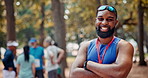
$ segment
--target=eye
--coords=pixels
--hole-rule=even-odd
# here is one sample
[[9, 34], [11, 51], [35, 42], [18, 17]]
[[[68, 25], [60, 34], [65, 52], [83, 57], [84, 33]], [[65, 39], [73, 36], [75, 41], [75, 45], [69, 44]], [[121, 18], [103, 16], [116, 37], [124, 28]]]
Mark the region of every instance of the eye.
[[114, 21], [114, 19], [110, 18], [105, 20], [109, 21], [108, 22]]
[[99, 21], [103, 21], [105, 19], [102, 18], [98, 18]]

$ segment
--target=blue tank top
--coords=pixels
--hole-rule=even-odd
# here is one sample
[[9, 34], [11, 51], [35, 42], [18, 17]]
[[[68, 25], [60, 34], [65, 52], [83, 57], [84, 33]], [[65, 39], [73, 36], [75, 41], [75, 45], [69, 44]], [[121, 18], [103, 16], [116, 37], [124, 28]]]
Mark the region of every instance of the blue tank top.
[[[122, 39], [115, 37], [113, 41], [107, 50], [105, 56], [104, 55], [104, 59], [102, 63], [103, 64], [110, 64], [115, 62], [116, 60], [117, 55], [116, 51], [118, 42]], [[99, 63], [98, 62], [98, 55], [96, 47], [96, 43], [97, 39], [94, 39], [94, 41], [93, 39], [88, 47], [87, 56], [87, 61], [91, 61]], [[107, 45], [100, 44], [100, 57], [102, 60], [102, 56], [105, 49]]]

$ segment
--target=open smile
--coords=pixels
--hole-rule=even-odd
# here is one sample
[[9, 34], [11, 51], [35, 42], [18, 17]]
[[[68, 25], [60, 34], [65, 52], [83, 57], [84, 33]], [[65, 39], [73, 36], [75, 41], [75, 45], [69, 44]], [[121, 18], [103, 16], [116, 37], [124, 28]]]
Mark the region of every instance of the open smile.
[[109, 29], [110, 28], [106, 26], [102, 26], [101, 28], [100, 26], [100, 31], [105, 32], [107, 32]]

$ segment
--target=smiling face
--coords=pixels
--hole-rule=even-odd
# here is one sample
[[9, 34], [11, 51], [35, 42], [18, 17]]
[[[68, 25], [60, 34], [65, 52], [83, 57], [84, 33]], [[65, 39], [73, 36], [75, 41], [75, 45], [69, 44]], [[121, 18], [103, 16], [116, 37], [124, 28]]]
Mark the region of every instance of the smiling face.
[[98, 12], [95, 24], [97, 33], [99, 37], [104, 38], [106, 38], [112, 36], [114, 32], [115, 26], [116, 25], [118, 21], [117, 22], [116, 17], [114, 13], [107, 10], [102, 10], [104, 11], [100, 11]]

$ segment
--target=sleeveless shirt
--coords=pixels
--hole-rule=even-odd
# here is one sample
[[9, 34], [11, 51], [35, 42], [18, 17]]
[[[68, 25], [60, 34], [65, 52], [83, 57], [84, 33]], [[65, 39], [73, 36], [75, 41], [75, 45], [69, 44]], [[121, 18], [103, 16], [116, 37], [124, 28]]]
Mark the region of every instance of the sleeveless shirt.
[[[116, 60], [117, 55], [116, 51], [117, 49], [117, 45], [118, 43], [121, 39], [117, 37], [115, 37], [113, 41], [107, 50], [105, 56], [104, 55], [104, 59], [102, 63], [103, 64], [110, 64], [115, 62]], [[99, 63], [98, 62], [98, 53], [96, 47], [96, 43], [97, 39], [93, 39], [90, 43], [89, 47], [88, 45], [87, 57], [87, 61], [91, 61]], [[102, 56], [105, 49], [107, 45], [100, 44], [100, 51], [99, 55], [100, 53], [100, 57], [102, 60]]]

